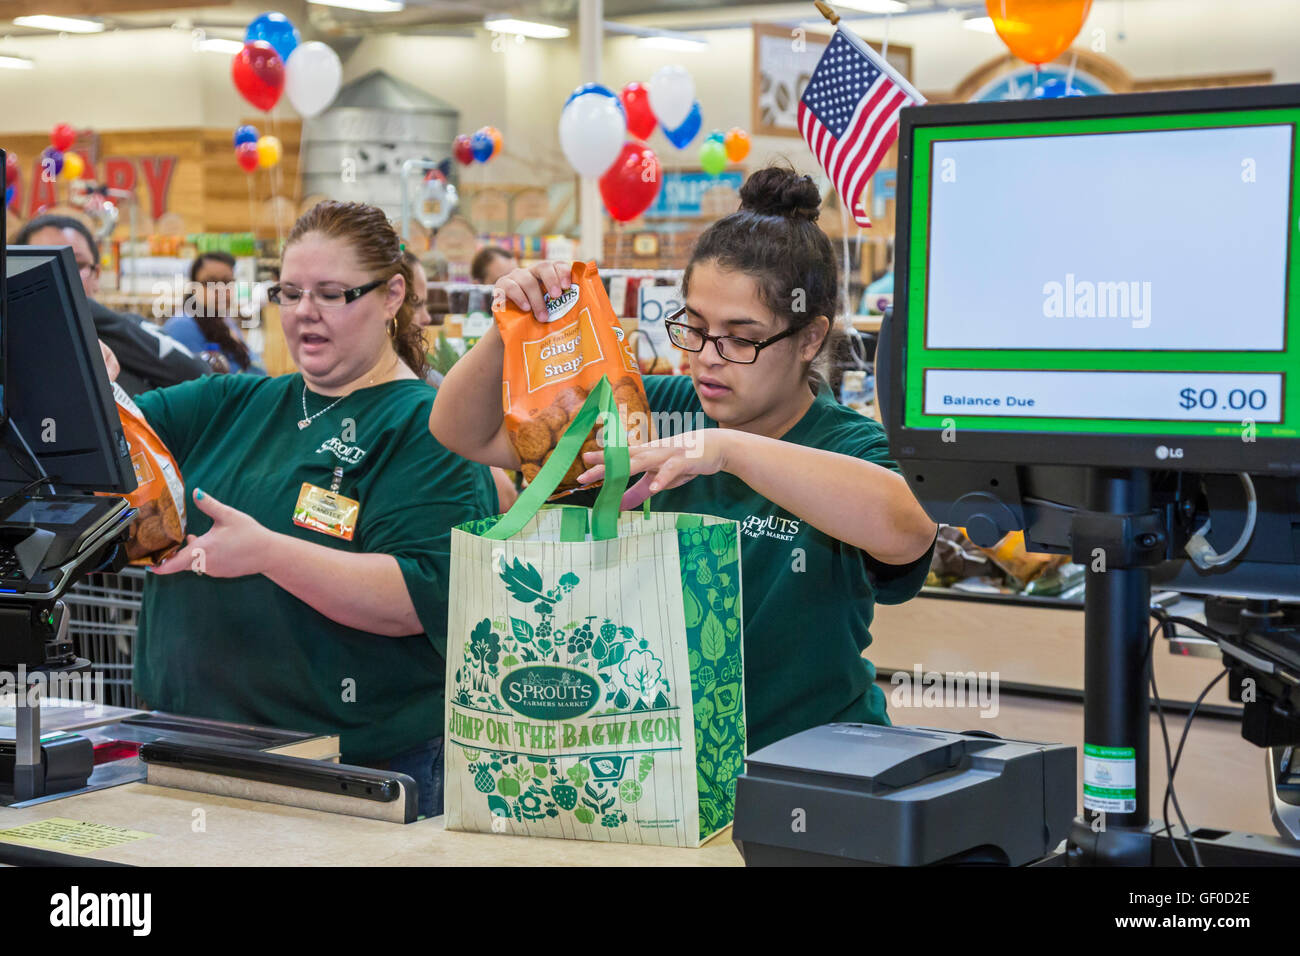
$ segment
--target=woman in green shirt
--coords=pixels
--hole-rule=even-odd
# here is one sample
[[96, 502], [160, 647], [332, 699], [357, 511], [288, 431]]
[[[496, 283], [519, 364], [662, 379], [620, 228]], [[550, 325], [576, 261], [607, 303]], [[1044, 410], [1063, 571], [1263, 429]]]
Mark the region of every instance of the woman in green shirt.
[[[489, 470], [450, 453], [430, 436], [426, 424], [436, 392], [421, 379], [424, 355], [406, 296], [410, 279], [397, 236], [378, 207], [325, 201], [304, 214], [289, 235], [279, 284], [269, 294], [281, 307], [285, 340], [301, 373], [270, 378], [218, 375], [143, 394], [135, 401], [177, 460], [192, 496], [186, 545], [149, 574], [135, 651], [135, 688], [139, 695], [158, 709], [233, 721], [340, 734], [343, 761], [409, 772], [420, 785], [421, 813], [441, 813], [440, 775], [450, 527], [498, 510]], [[357, 513], [348, 516], [345, 499], [357, 502]]]
[[[690, 376], [646, 376], [646, 391], [659, 440], [631, 450], [632, 473], [644, 475], [624, 498], [624, 508], [636, 507], [649, 495], [658, 510], [711, 514], [734, 519], [741, 524], [747, 719], [750, 750], [831, 720], [888, 723], [883, 692], [874, 684], [875, 670], [864, 657], [875, 603], [901, 603], [916, 594], [925, 578], [937, 530], [914, 497], [890, 456], [881, 425], [836, 402], [816, 368], [830, 350], [839, 286], [835, 251], [816, 223], [821, 198], [813, 181], [773, 166], [756, 172], [741, 189], [742, 208], [702, 233], [683, 276], [684, 308], [668, 327], [672, 338], [689, 356]], [[503, 427], [499, 391], [504, 346], [494, 327], [445, 378], [429, 427], [444, 445], [472, 459], [509, 468], [520, 465]], [[496, 283], [507, 298], [545, 320], [544, 295], [556, 296], [572, 282], [568, 264], [549, 262], [514, 271]], [[597, 481], [603, 473], [599, 453], [587, 454], [584, 481]]]

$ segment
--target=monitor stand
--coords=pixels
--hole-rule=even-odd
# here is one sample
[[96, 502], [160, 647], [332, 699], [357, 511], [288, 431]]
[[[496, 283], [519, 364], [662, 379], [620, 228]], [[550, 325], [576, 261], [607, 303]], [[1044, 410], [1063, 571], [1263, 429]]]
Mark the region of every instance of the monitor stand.
[[[1193, 856], [1185, 834], [1175, 830], [1172, 841], [1163, 831], [1163, 824], [1150, 820], [1148, 656], [1150, 637], [1150, 569], [1164, 558], [1168, 533], [1164, 513], [1152, 506], [1150, 474], [1143, 470], [1096, 469], [1089, 475], [1088, 510], [1076, 512], [1072, 520], [1072, 559], [1087, 568], [1085, 606], [1084, 745], [1132, 750], [1134, 762], [1134, 797], [1131, 809], [1087, 810], [1076, 818], [1065, 847], [1066, 866], [1151, 866], [1178, 865], [1171, 845], [1176, 842], [1183, 860], [1190, 862]], [[1200, 828], [1193, 833], [1203, 865], [1300, 865], [1300, 847], [1272, 836]]]

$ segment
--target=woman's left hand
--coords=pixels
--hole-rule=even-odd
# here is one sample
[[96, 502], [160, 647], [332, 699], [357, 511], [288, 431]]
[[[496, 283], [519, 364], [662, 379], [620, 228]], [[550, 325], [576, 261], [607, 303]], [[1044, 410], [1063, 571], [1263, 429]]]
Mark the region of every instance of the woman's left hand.
[[150, 569], [155, 574], [171, 574], [187, 571], [223, 578], [230, 578], [262, 573], [268, 540], [273, 534], [248, 515], [215, 499], [196, 488], [192, 497], [198, 508], [213, 519], [212, 527], [201, 536], [188, 535], [185, 542], [175, 554]]
[[[696, 476], [713, 474], [726, 470], [727, 453], [732, 436], [724, 428], [692, 431], [630, 447], [630, 474], [644, 473], [643, 477], [626, 491], [620, 509], [629, 510], [639, 507], [647, 498], [660, 491], [681, 486]], [[584, 453], [584, 462], [590, 468], [579, 477], [580, 483], [587, 484], [604, 478], [603, 451]]]

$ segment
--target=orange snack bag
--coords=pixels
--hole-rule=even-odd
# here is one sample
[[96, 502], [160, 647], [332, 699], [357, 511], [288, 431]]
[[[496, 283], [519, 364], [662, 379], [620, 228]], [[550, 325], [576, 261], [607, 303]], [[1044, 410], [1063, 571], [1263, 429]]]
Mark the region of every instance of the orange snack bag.
[[162, 560], [174, 552], [185, 539], [185, 493], [183, 480], [174, 458], [121, 386], [113, 382], [112, 387], [120, 418], [128, 444], [137, 482], [137, 489], [124, 497], [137, 511], [126, 548], [131, 564], [148, 565]]
[[[648, 405], [635, 353], [610, 304], [594, 263], [575, 262], [572, 267], [573, 285], [556, 299], [547, 299], [548, 322], [539, 322], [530, 311], [519, 309], [507, 300], [494, 314], [506, 349], [503, 367], [503, 404], [507, 431], [521, 461], [524, 478], [531, 482], [582, 406], [591, 388], [608, 375], [630, 445], [640, 444], [653, 438]], [[588, 468], [579, 455], [555, 492], [561, 496], [581, 488], [576, 478]], [[583, 454], [603, 447], [594, 428], [582, 446]]]

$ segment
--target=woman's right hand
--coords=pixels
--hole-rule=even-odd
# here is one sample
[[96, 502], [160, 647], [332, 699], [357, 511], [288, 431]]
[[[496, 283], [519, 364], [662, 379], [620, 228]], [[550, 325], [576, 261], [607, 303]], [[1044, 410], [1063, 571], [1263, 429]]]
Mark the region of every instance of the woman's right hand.
[[548, 317], [544, 296], [557, 297], [572, 285], [571, 262], [548, 260], [539, 262], [527, 268], [517, 268], [496, 281], [494, 297], [502, 295], [519, 308], [531, 311], [538, 320], [545, 322]]

